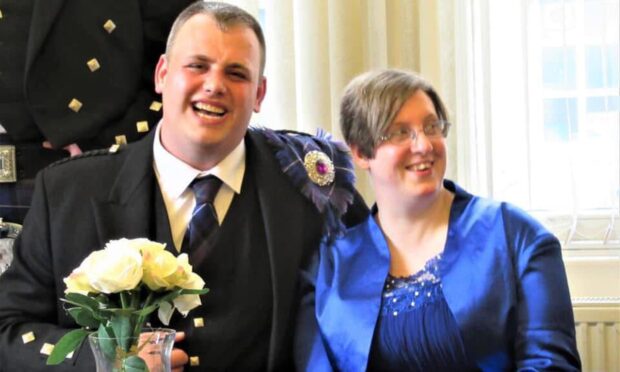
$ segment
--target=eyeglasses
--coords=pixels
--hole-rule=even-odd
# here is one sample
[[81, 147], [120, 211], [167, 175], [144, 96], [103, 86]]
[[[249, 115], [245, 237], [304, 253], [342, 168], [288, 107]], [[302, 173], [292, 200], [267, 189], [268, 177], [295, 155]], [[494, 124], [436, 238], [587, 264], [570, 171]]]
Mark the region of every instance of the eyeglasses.
[[[395, 145], [406, 144], [409, 140], [414, 141], [417, 139], [418, 135], [416, 131], [408, 127], [403, 127], [387, 133], [379, 138], [380, 143], [387, 142]], [[435, 139], [441, 137], [446, 137], [450, 124], [450, 123], [444, 120], [438, 120], [436, 121], [430, 122], [423, 125], [422, 131], [428, 139]]]

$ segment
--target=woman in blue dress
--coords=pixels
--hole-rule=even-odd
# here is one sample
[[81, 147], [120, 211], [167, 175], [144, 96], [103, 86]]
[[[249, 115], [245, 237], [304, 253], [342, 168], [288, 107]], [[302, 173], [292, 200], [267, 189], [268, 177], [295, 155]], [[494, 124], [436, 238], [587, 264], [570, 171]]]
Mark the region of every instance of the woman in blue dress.
[[299, 370], [384, 371], [503, 371], [580, 370], [580, 360], [576, 349], [574, 321], [559, 241], [539, 223], [515, 206], [474, 196], [444, 177], [446, 169], [446, 139], [450, 126], [442, 100], [427, 82], [413, 73], [397, 70], [383, 70], [358, 76], [347, 87], [341, 105], [341, 129], [357, 165], [368, 172], [375, 191], [376, 205], [366, 221], [346, 231], [342, 237], [323, 243], [309, 270], [303, 273], [302, 300], [295, 343], [296, 362]]

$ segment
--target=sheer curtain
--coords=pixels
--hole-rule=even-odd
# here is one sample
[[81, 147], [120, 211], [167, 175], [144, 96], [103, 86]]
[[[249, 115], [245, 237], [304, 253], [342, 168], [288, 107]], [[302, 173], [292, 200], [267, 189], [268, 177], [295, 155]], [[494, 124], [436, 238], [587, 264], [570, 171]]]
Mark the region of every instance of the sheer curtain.
[[[253, 117], [253, 123], [276, 129], [293, 129], [314, 134], [319, 127], [341, 140], [338, 122], [340, 96], [345, 86], [353, 77], [365, 71], [376, 68], [395, 67], [417, 71], [431, 81], [445, 98], [450, 111], [454, 106], [454, 94], [448, 94], [454, 87], [453, 26], [440, 20], [451, 19], [455, 1], [396, 0], [237, 0], [227, 1], [247, 10], [260, 20], [264, 28], [267, 46], [267, 94], [261, 113]], [[373, 202], [372, 191], [365, 173], [359, 171], [357, 186], [369, 203]], [[455, 151], [450, 152], [448, 177], [454, 178]], [[449, 143], [454, 150], [456, 142], [453, 135]]]
[[[530, 211], [541, 211], [540, 205], [532, 202], [538, 200], [561, 207], [539, 216], [566, 244], [587, 230], [599, 232], [582, 234], [581, 240], [620, 242], [620, 228], [617, 203], [612, 203], [610, 211], [594, 219], [578, 211], [566, 216], [566, 206], [577, 205], [587, 196], [607, 195], [617, 189], [620, 136], [617, 127], [617, 110], [608, 114], [616, 117], [616, 128], [604, 136], [609, 143], [579, 152], [577, 146], [564, 146], [569, 155], [556, 161], [559, 152], [540, 142], [541, 135], [547, 135], [547, 118], [534, 99], [543, 90], [532, 89], [541, 83], [541, 71], [554, 70], [533, 59], [532, 45], [544, 39], [534, 33], [538, 13], [557, 19], [555, 12], [540, 12], [541, 7], [576, 9], [575, 14], [591, 15], [598, 8], [616, 11], [601, 11], [610, 27], [611, 42], [617, 44], [617, 3], [611, 0], [395, 0], [228, 0], [255, 15], [264, 26], [267, 42], [267, 94], [262, 111], [253, 118], [253, 123], [276, 129], [292, 129], [313, 133], [320, 127], [339, 139], [338, 112], [342, 90], [351, 78], [370, 69], [392, 67], [414, 70], [432, 82], [445, 101], [453, 124], [448, 139], [448, 165], [447, 176], [474, 193], [512, 202]], [[601, 171], [598, 178], [578, 176], [572, 184], [592, 185], [592, 189], [560, 197], [563, 187], [557, 188], [552, 173], [560, 166], [568, 167], [575, 174], [584, 174], [590, 167], [563, 160], [568, 159], [604, 159], [610, 171]], [[609, 102], [617, 102], [617, 48], [615, 54], [610, 52], [612, 84]], [[365, 172], [358, 172], [357, 187], [369, 203], [373, 203], [372, 190]], [[609, 150], [606, 156], [599, 151], [604, 148]], [[561, 121], [551, 129], [567, 124]], [[599, 191], [606, 184], [608, 192]], [[597, 180], [607, 174], [608, 180]], [[590, 119], [582, 121], [590, 126]]]

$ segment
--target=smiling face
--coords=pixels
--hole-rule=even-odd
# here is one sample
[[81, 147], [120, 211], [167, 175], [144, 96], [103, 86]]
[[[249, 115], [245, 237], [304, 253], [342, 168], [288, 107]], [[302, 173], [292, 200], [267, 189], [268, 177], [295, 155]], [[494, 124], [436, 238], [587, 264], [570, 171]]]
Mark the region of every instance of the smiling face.
[[241, 142], [247, 130], [252, 112], [259, 112], [266, 89], [266, 81], [260, 74], [260, 47], [258, 39], [251, 29], [243, 25], [233, 25], [223, 31], [209, 14], [198, 14], [193, 16], [181, 27], [167, 56], [160, 56], [155, 75], [156, 91], [162, 94], [163, 114], [161, 133], [161, 142], [170, 153], [197, 169], [206, 170], [217, 164]]
[[446, 169], [446, 146], [444, 137], [429, 138], [421, 131], [424, 125], [439, 119], [432, 101], [424, 91], [418, 89], [403, 105], [388, 128], [387, 133], [406, 127], [416, 131], [417, 137], [414, 141], [406, 141], [402, 144], [382, 143], [377, 146], [373, 158], [364, 157], [356, 146], [351, 146], [354, 159], [357, 165], [364, 169], [368, 170], [372, 180], [378, 204], [390, 201], [401, 204], [407, 200], [416, 200], [416, 198], [431, 198], [436, 197], [440, 194]]

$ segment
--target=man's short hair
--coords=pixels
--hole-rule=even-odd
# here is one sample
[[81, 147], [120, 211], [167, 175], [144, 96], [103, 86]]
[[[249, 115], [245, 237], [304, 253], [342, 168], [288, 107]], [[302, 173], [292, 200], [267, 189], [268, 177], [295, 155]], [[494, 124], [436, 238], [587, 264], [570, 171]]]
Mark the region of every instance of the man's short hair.
[[199, 14], [207, 14], [213, 17], [220, 29], [224, 31], [231, 27], [241, 25], [248, 27], [254, 32], [259, 42], [261, 50], [260, 53], [260, 76], [263, 76], [266, 60], [266, 48], [264, 36], [261, 26], [253, 16], [244, 10], [236, 6], [224, 3], [198, 0], [187, 7], [179, 14], [173, 24], [167, 40], [166, 49], [166, 54], [168, 57], [176, 38], [177, 34], [183, 25], [193, 16]]
[[345, 89], [340, 108], [340, 127], [345, 140], [350, 145], [355, 145], [363, 156], [369, 159], [373, 158], [381, 137], [386, 134], [387, 129], [394, 120], [404, 104], [412, 95], [421, 90], [427, 94], [433, 103], [438, 119], [448, 120], [446, 109], [441, 99], [432, 86], [428, 82], [418, 75], [409, 71], [393, 69], [384, 69], [365, 73], [358, 76], [351, 81]]

